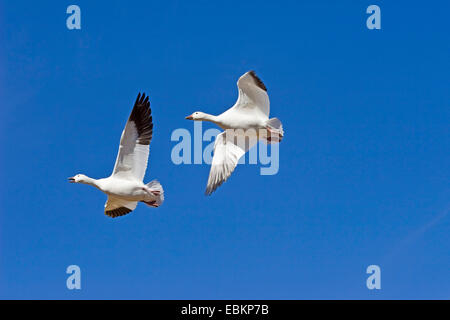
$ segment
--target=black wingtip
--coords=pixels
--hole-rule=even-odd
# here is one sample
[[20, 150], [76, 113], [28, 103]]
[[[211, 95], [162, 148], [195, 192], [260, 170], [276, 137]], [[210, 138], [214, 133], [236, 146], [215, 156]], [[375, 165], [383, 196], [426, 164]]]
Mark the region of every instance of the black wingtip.
[[138, 103], [140, 99], [141, 93], [139, 92], [135, 102], [135, 105], [138, 104]]
[[106, 211], [105, 210], [105, 215], [106, 215], [112, 218], [116, 218], [122, 216], [123, 216], [133, 211], [133, 210], [130, 209], [126, 207], [120, 207], [112, 210]]
[[129, 121], [133, 121], [135, 124], [139, 135], [137, 143], [144, 145], [149, 145], [152, 137], [153, 127], [152, 117], [149, 98], [143, 91], [143, 93], [139, 92], [139, 93], [132, 111], [129, 118]]
[[267, 92], [267, 88], [266, 87], [262, 81], [256, 74], [254, 70], [250, 70], [249, 73], [253, 78], [254, 79], [257, 86], [263, 90]]

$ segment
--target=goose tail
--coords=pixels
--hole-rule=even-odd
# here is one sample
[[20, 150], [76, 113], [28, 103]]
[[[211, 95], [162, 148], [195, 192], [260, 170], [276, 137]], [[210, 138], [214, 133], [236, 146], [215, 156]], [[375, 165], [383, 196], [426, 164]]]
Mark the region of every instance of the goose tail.
[[163, 203], [164, 199], [164, 191], [162, 185], [156, 180], [154, 180], [146, 184], [146, 186], [148, 190], [152, 194], [154, 199], [150, 201], [143, 201], [143, 202], [152, 207], [158, 207]]
[[284, 135], [283, 127], [281, 121], [277, 118], [272, 118], [267, 121], [266, 126], [267, 124], [267, 137], [266, 142], [269, 143], [274, 143], [281, 142], [282, 139]]

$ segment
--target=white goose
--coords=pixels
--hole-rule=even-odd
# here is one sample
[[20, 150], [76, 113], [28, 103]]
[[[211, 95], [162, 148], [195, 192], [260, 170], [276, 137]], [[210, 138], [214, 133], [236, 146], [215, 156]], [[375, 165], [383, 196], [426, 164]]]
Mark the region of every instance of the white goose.
[[143, 180], [147, 166], [149, 151], [149, 145], [152, 138], [153, 126], [149, 98], [139, 93], [130, 116], [122, 133], [119, 150], [113, 172], [110, 177], [101, 179], [94, 179], [82, 174], [78, 174], [73, 177], [68, 178], [70, 183], [81, 183], [91, 185], [99, 189], [109, 196], [105, 205], [105, 214], [113, 218], [128, 214], [136, 208], [138, 202], [143, 202], [151, 207], [157, 207], [161, 205], [164, 199], [163, 189], [159, 182], [154, 180], [147, 184], [143, 184]]
[[226, 131], [219, 134], [216, 138], [214, 148], [214, 153], [205, 194], [209, 195], [213, 192], [225, 181], [226, 181], [234, 170], [240, 158], [260, 139], [268, 143], [280, 142], [284, 134], [281, 122], [276, 118], [269, 119], [270, 107], [269, 99], [266, 88], [262, 81], [257, 77], [254, 71], [249, 71], [240, 77], [237, 83], [239, 94], [237, 101], [232, 107], [223, 113], [217, 116], [212, 115], [201, 112], [195, 112], [185, 119], [200, 121], [206, 121], [213, 122]]

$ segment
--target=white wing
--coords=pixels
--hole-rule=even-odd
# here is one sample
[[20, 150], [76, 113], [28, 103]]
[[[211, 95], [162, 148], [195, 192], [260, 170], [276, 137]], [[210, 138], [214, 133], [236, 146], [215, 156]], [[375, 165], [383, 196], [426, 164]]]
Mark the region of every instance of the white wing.
[[257, 143], [257, 137], [248, 137], [241, 135], [239, 136], [235, 134], [233, 130], [228, 130], [217, 135], [214, 147], [214, 153], [207, 185], [205, 193], [208, 195], [215, 191], [223, 182], [227, 180], [234, 170], [240, 158], [253, 146]]
[[240, 77], [237, 83], [238, 88], [239, 92], [239, 96], [237, 101], [233, 107], [234, 108], [240, 111], [259, 111], [268, 117], [270, 112], [270, 104], [269, 99], [266, 88], [264, 84], [256, 75], [254, 71], [249, 71]]
[[139, 93], [134, 106], [121, 137], [118, 155], [117, 156], [115, 166], [113, 171], [113, 175], [122, 179], [137, 180], [142, 181], [144, 177], [147, 166], [149, 151], [149, 145], [152, 137], [153, 127], [149, 98], [145, 93], [141, 96]]
[[105, 204], [105, 215], [107, 215], [113, 218], [120, 216], [126, 215], [135, 209], [137, 205], [137, 202], [132, 201], [128, 201], [118, 198], [111, 196], [109, 196], [106, 203]]

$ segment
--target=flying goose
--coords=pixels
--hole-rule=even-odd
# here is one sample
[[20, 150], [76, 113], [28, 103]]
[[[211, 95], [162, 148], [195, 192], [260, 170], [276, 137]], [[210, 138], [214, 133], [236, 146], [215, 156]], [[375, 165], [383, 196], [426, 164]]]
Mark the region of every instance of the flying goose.
[[223, 182], [227, 180], [234, 170], [240, 158], [259, 140], [265, 141], [267, 143], [276, 143], [281, 141], [284, 134], [281, 122], [276, 118], [269, 119], [270, 107], [269, 99], [266, 88], [264, 84], [253, 71], [249, 71], [240, 77], [237, 83], [239, 95], [235, 104], [228, 110], [217, 116], [212, 115], [197, 111], [185, 118], [189, 120], [202, 121], [207, 121], [215, 123], [225, 131], [217, 135], [214, 147], [214, 153], [205, 194], [209, 195], [217, 189]]
[[105, 205], [105, 214], [110, 217], [114, 218], [128, 214], [136, 208], [138, 202], [142, 202], [151, 207], [157, 207], [161, 205], [164, 199], [164, 193], [161, 185], [156, 179], [147, 184], [143, 183], [149, 155], [149, 145], [152, 138], [153, 128], [149, 97], [144, 94], [139, 93], [129, 118], [122, 133], [118, 153], [113, 171], [110, 177], [101, 179], [94, 179], [82, 174], [78, 174], [67, 179], [72, 183], [81, 183], [91, 185], [99, 189], [108, 195], [108, 198]]

